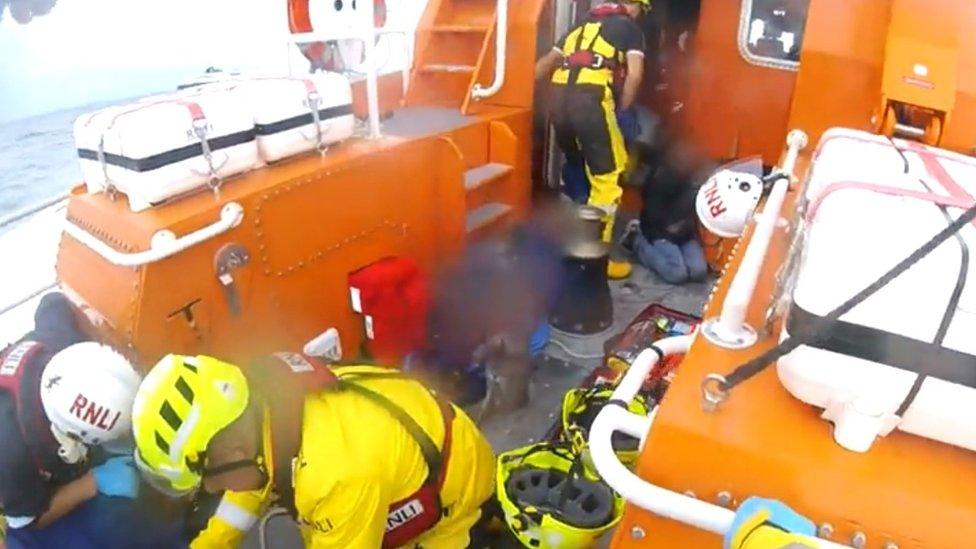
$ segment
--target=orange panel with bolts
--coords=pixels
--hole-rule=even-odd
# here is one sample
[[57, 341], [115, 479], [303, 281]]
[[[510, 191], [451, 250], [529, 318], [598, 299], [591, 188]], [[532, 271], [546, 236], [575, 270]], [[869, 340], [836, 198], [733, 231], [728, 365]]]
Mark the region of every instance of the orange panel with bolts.
[[[973, 452], [897, 431], [877, 440], [868, 453], [856, 454], [837, 445], [831, 434], [832, 425], [820, 417], [821, 411], [794, 398], [783, 387], [772, 368], [738, 386], [716, 412], [706, 412], [702, 405], [702, 380], [710, 373], [726, 374], [779, 343], [775, 337], [762, 337], [754, 347], [739, 351], [720, 348], [700, 336], [684, 358], [649, 433], [635, 472], [651, 483], [716, 504], [722, 502], [722, 492], [731, 496], [730, 506], [738, 505], [744, 498], [757, 495], [781, 500], [818, 524], [831, 524], [832, 540], [847, 544], [858, 531], [866, 535], [870, 546], [881, 547], [890, 540], [903, 548], [959, 548], [958, 541], [976, 538], [976, 501], [970, 496], [976, 488], [976, 476], [963, 473], [973, 467]], [[612, 542], [614, 548], [677, 547], [720, 547], [721, 540], [716, 535], [659, 517], [629, 504]], [[776, 231], [746, 322], [760, 328], [771, 296], [777, 266], [782, 263], [788, 243], [785, 231]], [[748, 228], [725, 276], [718, 284], [703, 315], [705, 319], [718, 315], [752, 234]], [[791, 191], [784, 208], [791, 209], [797, 197]], [[804, 161], [796, 173], [805, 174]], [[779, 333], [778, 324], [771, 333]]]
[[786, 134], [792, 89], [797, 75], [791, 70], [761, 66], [747, 62], [738, 46], [742, 2], [703, 0], [694, 43], [695, 60], [689, 70], [688, 87], [690, 91], [681, 122], [685, 136], [694, 139], [708, 156], [718, 159], [730, 159], [760, 154], [767, 165], [774, 163], [778, 157]]
[[[63, 235], [56, 268], [64, 290], [93, 322], [99, 337], [121, 346], [144, 368], [167, 352], [212, 354], [235, 362], [279, 349], [297, 349], [329, 328], [337, 328], [347, 357], [358, 356], [367, 328], [351, 304], [348, 274], [386, 257], [408, 256], [428, 275], [462, 252], [467, 240], [496, 231], [528, 213], [531, 186], [532, 92], [534, 84], [531, 55], [513, 55], [500, 94], [468, 117], [457, 110], [467, 98], [475, 75], [492, 74], [482, 50], [493, 49], [488, 30], [494, 25], [495, 1], [434, 0], [428, 5], [418, 29], [415, 68], [405, 103], [417, 108], [394, 112], [380, 140], [352, 139], [332, 147], [322, 156], [312, 153], [282, 160], [223, 181], [218, 194], [204, 190], [140, 212], [131, 211], [123, 195], [89, 194], [78, 186], [68, 204], [68, 218], [80, 231]], [[230, 229], [168, 256], [130, 267], [113, 264], [131, 262], [133, 252], [157, 249], [160, 242], [218, 226], [224, 217], [237, 221]], [[511, 13], [508, 24], [514, 47], [536, 42], [536, 22], [546, 2], [532, 0]], [[388, 114], [404, 105], [400, 73], [379, 76], [380, 111]], [[289, 1], [292, 32], [308, 32], [307, 0]], [[367, 114], [365, 81], [353, 82], [353, 111], [361, 117]], [[441, 86], [440, 76], [452, 77], [460, 65], [468, 72], [452, 86]], [[437, 36], [445, 38], [438, 51]]]

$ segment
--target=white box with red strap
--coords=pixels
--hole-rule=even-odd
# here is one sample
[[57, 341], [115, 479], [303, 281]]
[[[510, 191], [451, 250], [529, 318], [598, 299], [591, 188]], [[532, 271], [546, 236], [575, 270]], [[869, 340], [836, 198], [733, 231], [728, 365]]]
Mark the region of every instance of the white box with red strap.
[[895, 429], [976, 451], [976, 264], [976, 227], [969, 225], [836, 321], [823, 319], [831, 311], [863, 290], [930, 240], [974, 204], [976, 193], [976, 159], [912, 142], [838, 128], [825, 133], [816, 152], [804, 195], [809, 201], [801, 260], [792, 291], [792, 301], [781, 337], [813, 331], [824, 336], [789, 353], [776, 364], [780, 381], [796, 397], [823, 410], [823, 417], [835, 424], [834, 439], [845, 448], [861, 452]]
[[127, 105], [114, 106], [81, 116], [75, 121], [74, 132], [83, 177], [89, 192], [117, 191], [127, 196], [132, 211], [139, 211], [201, 188], [219, 189], [229, 178], [272, 162], [313, 150], [325, 151], [328, 146], [351, 137], [354, 127], [351, 86], [344, 76], [333, 73], [321, 73], [305, 78], [269, 78], [233, 79], [175, 93], [146, 98]]
[[255, 139], [253, 118], [242, 96], [232, 90], [204, 88], [193, 92], [151, 98], [128, 105], [112, 107], [81, 116], [75, 121], [74, 132], [83, 176], [90, 192], [112, 189], [127, 195], [132, 210], [139, 211], [184, 193], [206, 186], [219, 187], [225, 179], [262, 165]]
[[236, 89], [246, 94], [254, 119], [256, 140], [262, 159], [267, 162], [273, 162], [292, 156], [315, 150], [323, 152], [330, 146], [352, 136], [355, 124], [352, 105], [352, 91], [348, 79], [338, 73], [316, 73], [306, 78], [260, 78], [241, 82]]

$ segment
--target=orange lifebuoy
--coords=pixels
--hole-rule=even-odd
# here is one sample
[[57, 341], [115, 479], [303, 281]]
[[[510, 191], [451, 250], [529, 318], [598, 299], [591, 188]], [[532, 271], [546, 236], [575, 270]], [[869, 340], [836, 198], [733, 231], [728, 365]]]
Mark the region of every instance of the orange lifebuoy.
[[[299, 49], [311, 64], [311, 70], [335, 70], [334, 59], [327, 58], [326, 54], [330, 45], [334, 45], [336, 41], [316, 42], [299, 45]], [[301, 33], [314, 32], [309, 12], [309, 0], [288, 0], [288, 12], [289, 28], [292, 33]], [[386, 0], [374, 0], [374, 25], [378, 28], [385, 26], [387, 17]], [[333, 2], [337, 12], [348, 6], [355, 11], [357, 0], [322, 0]]]

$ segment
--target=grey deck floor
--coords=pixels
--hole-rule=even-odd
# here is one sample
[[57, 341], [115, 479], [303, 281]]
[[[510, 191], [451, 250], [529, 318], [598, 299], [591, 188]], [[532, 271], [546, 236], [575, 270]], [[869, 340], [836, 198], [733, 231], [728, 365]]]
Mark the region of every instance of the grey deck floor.
[[[497, 453], [540, 440], [557, 417], [563, 396], [566, 391], [580, 384], [591, 371], [601, 363], [604, 341], [624, 328], [639, 312], [652, 303], [657, 303], [695, 315], [700, 315], [711, 288], [711, 282], [674, 286], [664, 283], [646, 269], [635, 264], [634, 272], [628, 280], [611, 282], [611, 290], [614, 302], [614, 325], [606, 331], [587, 337], [580, 337], [554, 332], [553, 339], [563, 344], [550, 343], [546, 353], [567, 365], [540, 368], [535, 374], [530, 387], [530, 402], [525, 408], [507, 414], [490, 416], [480, 426]], [[275, 518], [268, 525], [268, 549], [289, 549], [302, 547], [295, 525], [285, 518]], [[244, 545], [247, 549], [259, 548], [256, 529]]]

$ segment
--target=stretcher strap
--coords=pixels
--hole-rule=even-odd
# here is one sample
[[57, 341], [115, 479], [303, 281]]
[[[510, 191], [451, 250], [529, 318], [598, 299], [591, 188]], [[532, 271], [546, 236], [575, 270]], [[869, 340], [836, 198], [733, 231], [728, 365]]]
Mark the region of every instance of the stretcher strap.
[[[958, 233], [955, 237], [959, 243], [961, 252], [960, 267], [956, 283], [933, 342], [937, 345], [942, 344], [956, 313], [968, 276], [970, 256], [968, 245]], [[910, 146], [921, 158], [929, 175], [936, 179], [939, 184], [955, 197], [972, 201], [973, 197], [954, 181], [939, 161], [922, 146]], [[925, 379], [933, 372], [928, 369], [920, 371], [909, 391], [895, 412], [897, 416], [902, 417], [914, 401], [920, 391]], [[900, 154], [904, 164], [904, 173], [908, 174], [910, 167], [909, 162], [903, 151], [897, 147], [893, 140], [890, 140], [896, 151]], [[946, 207], [939, 205], [940, 209], [947, 222], [952, 223], [952, 218]], [[930, 187], [923, 178], [919, 178], [919, 182], [931, 192]]]
[[788, 319], [786, 329], [791, 334], [801, 334], [816, 330], [823, 336], [807, 344], [812, 347], [853, 357], [924, 375], [930, 375], [946, 381], [976, 388], [976, 356], [944, 347], [937, 343], [926, 342], [883, 330], [841, 320], [829, 320], [795, 305]]
[[777, 346], [742, 364], [720, 382], [720, 388], [727, 392], [761, 372], [774, 362], [802, 345], [816, 345], [829, 335], [829, 324], [835, 321], [884, 287], [934, 250], [968, 224], [976, 220], [976, 207], [970, 207], [965, 213], [923, 245], [893, 267], [881, 277], [858, 293], [824, 316], [793, 334]]
[[865, 190], [887, 195], [928, 201], [938, 205], [963, 209], [971, 207], [976, 203], [972, 197], [947, 196], [929, 191], [925, 192], [873, 183], [854, 181], [847, 181], [833, 183], [825, 187], [810, 204], [806, 216], [806, 222], [812, 222], [824, 200], [829, 196], [837, 192], [847, 190]]

